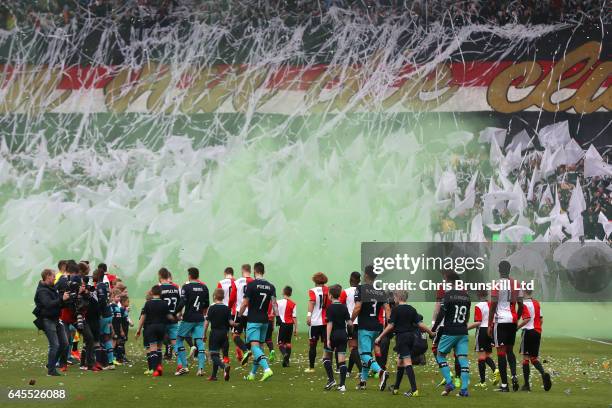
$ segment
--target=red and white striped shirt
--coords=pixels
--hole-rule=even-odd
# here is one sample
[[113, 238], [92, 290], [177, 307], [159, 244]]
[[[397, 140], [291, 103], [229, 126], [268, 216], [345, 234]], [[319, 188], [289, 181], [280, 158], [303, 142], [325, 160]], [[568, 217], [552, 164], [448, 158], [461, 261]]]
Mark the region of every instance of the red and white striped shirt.
[[280, 318], [282, 322], [287, 324], [291, 324], [295, 323], [295, 318], [297, 317], [296, 310], [296, 304], [292, 300], [288, 299], [281, 299], [277, 301], [278, 309], [278, 313]]
[[[247, 284], [254, 280], [252, 277], [242, 277], [235, 280], [236, 294], [236, 304], [238, 305], [238, 309], [242, 305]], [[248, 316], [248, 308], [246, 308], [243, 314], [244, 316]]]
[[217, 288], [223, 289], [224, 295], [223, 304], [227, 306], [231, 309], [231, 313], [234, 315], [236, 314], [237, 296], [237, 289], [234, 278], [226, 278], [218, 282]]
[[309, 300], [314, 302], [314, 307], [311, 316], [311, 326], [316, 326], [325, 325], [326, 323], [325, 313], [329, 302], [328, 293], [328, 286], [318, 286], [309, 290]]
[[490, 306], [489, 302], [483, 301], [476, 304], [474, 312], [474, 322], [480, 322], [480, 328], [488, 328], [489, 310]]
[[542, 316], [541, 309], [540, 305], [538, 301], [534, 299], [526, 299], [524, 302], [523, 312], [522, 315], [522, 319], [530, 319], [528, 323], [522, 329], [528, 330], [535, 329], [538, 333], [542, 333]]
[[[355, 293], [356, 287], [348, 287], [341, 292], [340, 301], [341, 303], [346, 304], [347, 308], [349, 312], [349, 316], [352, 315], [355, 305]], [[358, 324], [358, 318], [356, 318], [354, 322], [354, 324]]]
[[522, 297], [522, 293], [517, 288], [515, 279], [502, 278], [497, 282], [505, 287], [499, 290], [495, 289], [491, 291], [491, 299], [497, 301], [497, 308], [494, 317], [494, 323], [517, 323], [518, 319], [517, 310], [517, 302]]

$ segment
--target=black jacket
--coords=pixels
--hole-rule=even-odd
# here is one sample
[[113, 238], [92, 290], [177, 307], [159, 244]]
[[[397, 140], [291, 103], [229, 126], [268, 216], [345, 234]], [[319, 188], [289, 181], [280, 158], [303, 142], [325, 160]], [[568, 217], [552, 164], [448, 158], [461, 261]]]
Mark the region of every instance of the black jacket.
[[39, 282], [34, 298], [35, 304], [39, 312], [39, 317], [55, 320], [59, 319], [61, 307], [64, 305], [57, 290], [53, 287], [51, 287]]

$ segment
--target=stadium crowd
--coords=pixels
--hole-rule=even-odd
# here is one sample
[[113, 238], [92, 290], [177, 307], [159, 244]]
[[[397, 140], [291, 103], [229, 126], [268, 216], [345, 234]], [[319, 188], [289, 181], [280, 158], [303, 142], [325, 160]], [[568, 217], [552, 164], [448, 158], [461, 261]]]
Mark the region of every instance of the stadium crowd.
[[[586, 152], [573, 141], [561, 126], [555, 126], [558, 135], [565, 134], [567, 139], [562, 143], [545, 147], [537, 141], [537, 137], [530, 139], [525, 132], [516, 137], [520, 142], [513, 143], [509, 140], [504, 149], [505, 132], [497, 133], [503, 137], [496, 139], [482, 132], [480, 138], [474, 138], [452, 158], [452, 167], [439, 178], [437, 189], [439, 207], [433, 217], [432, 231], [440, 234], [442, 240], [495, 241], [506, 230], [515, 225], [521, 227], [518, 236], [504, 235], [505, 240], [533, 240], [543, 242], [558, 242], [587, 240], [612, 241], [612, 169], [610, 151], [606, 151], [602, 157], [593, 146]], [[456, 198], [455, 205], [447, 198]], [[465, 200], [457, 203], [460, 196]]]
[[137, 26], [167, 25], [188, 20], [225, 22], [252, 20], [264, 21], [273, 18], [282, 18], [287, 25], [305, 21], [329, 12], [333, 9], [341, 9], [376, 22], [389, 18], [411, 15], [419, 24], [426, 25], [438, 22], [457, 25], [474, 23], [504, 25], [509, 23], [532, 24], [548, 24], [560, 22], [601, 21], [609, 22], [610, 13], [606, 13], [606, 0], [554, 0], [544, 1], [522, 0], [497, 0], [493, 1], [471, 0], [337, 0], [228, 0], [220, 1], [202, 0], [133, 0], [129, 1], [109, 0], [56, 0], [32, 2], [21, 0], [12, 0], [0, 6], [0, 29], [11, 30], [16, 27], [29, 25], [46, 29], [80, 23], [86, 20], [111, 18], [116, 21]]

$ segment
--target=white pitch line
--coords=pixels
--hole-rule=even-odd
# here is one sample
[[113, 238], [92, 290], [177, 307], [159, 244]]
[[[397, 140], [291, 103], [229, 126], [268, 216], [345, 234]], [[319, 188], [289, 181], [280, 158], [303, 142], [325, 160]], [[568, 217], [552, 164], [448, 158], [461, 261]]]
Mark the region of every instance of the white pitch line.
[[570, 337], [583, 340], [607, 345], [611, 345], [612, 347], [612, 342], [608, 342], [600, 340], [588, 338], [576, 336], [568, 336]]

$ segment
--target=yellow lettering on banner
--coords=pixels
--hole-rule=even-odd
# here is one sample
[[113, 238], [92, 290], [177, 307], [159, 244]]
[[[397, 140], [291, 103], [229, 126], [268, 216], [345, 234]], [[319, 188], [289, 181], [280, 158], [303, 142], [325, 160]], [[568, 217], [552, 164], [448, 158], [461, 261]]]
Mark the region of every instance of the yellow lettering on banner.
[[612, 62], [608, 61], [601, 63], [594, 68], [593, 72], [580, 88], [576, 92], [574, 96], [576, 100], [574, 106], [576, 111], [580, 113], [587, 114], [594, 112], [601, 108], [612, 110], [612, 87], [608, 87], [598, 96], [594, 98], [597, 93], [606, 80], [612, 75]]
[[[452, 72], [449, 66], [445, 64], [441, 64], [436, 67], [434, 78], [428, 80], [426, 75], [422, 75], [417, 78], [409, 78], [394, 92], [383, 101], [383, 109], [389, 109], [399, 103], [405, 108], [412, 111], [431, 110], [443, 104], [455, 94], [460, 87], [457, 85], [450, 85], [452, 78]], [[422, 93], [432, 93], [436, 93], [435, 98], [424, 100], [422, 98]]]
[[[359, 77], [360, 70], [353, 68], [332, 67], [334, 68], [329, 68], [322, 72], [309, 88], [304, 98], [306, 105], [311, 113], [319, 113], [330, 112], [336, 110], [341, 110], [346, 107], [350, 100], [360, 88]], [[328, 83], [338, 78], [340, 76], [341, 83], [333, 88], [332, 92], [338, 92], [328, 100], [320, 101], [321, 93], [326, 87]]]
[[[132, 76], [137, 72], [130, 67], [120, 70], [104, 88], [105, 98], [105, 102], [108, 110], [115, 113], [121, 113], [126, 111], [131, 104], [143, 94], [154, 89], [156, 80], [161, 67], [157, 62], [150, 62], [143, 66], [136, 81], [131, 80]], [[156, 105], [152, 101], [150, 105]], [[149, 106], [148, 100], [146, 105]]]
[[[536, 106], [550, 112], [565, 111], [573, 108], [577, 113], [585, 114], [593, 112], [600, 108], [611, 109], [612, 105], [612, 94], [609, 88], [594, 98], [601, 86], [612, 73], [612, 62], [603, 62], [594, 68], [598, 60], [601, 44], [592, 40], [569, 53], [552, 68], [550, 72], [540, 79], [543, 70], [538, 62], [524, 62], [512, 65], [503, 71], [493, 80], [488, 89], [487, 98], [489, 105], [496, 111], [504, 113], [512, 113], [524, 110], [532, 106]], [[590, 70], [593, 70], [589, 76], [572, 95], [563, 100], [556, 102], [552, 102], [552, 97], [560, 90], [566, 88], [580, 79]], [[515, 101], [509, 101], [508, 96], [509, 89], [515, 80], [521, 80], [516, 88], [523, 88], [534, 86], [533, 90], [522, 99]], [[570, 69], [582, 63], [580, 69], [574, 72], [568, 73]]]
[[[192, 80], [188, 89], [180, 104], [180, 111], [187, 114], [202, 112], [215, 112], [219, 107], [230, 95], [231, 91], [227, 84], [221, 80], [229, 76], [223, 72], [221, 66], [205, 67], [199, 70], [193, 69], [191, 72]], [[217, 85], [211, 86], [215, 80], [219, 82]]]
[[21, 107], [25, 111], [36, 114], [40, 112], [51, 111], [63, 103], [71, 94], [72, 90], [65, 90], [59, 91], [57, 88], [62, 78], [63, 71], [58, 68], [49, 68], [37, 66], [25, 65], [21, 71], [15, 70], [7, 88], [3, 101], [0, 105], [0, 111], [5, 112], [17, 112]]
[[[265, 84], [269, 77], [269, 69], [266, 67], [252, 68], [242, 68], [239, 73], [232, 78], [231, 83], [235, 84], [236, 90], [233, 96], [232, 103], [237, 112], [246, 113], [251, 101], [254, 102], [255, 92]], [[267, 89], [262, 94], [257, 95], [258, 99], [254, 107], [254, 111], [258, 109], [270, 99], [278, 92], [277, 88], [271, 90]]]

